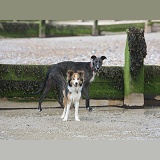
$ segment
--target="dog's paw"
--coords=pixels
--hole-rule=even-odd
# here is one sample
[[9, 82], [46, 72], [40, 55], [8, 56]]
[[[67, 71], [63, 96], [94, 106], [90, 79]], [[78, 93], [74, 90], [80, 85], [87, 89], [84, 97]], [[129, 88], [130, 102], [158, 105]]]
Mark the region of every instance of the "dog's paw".
[[42, 112], [42, 110], [38, 109], [39, 112]]
[[64, 119], [64, 116], [59, 117], [62, 119]]
[[94, 111], [94, 108], [90, 107], [86, 108], [88, 111]]
[[75, 121], [80, 121], [80, 119], [78, 118], [76, 118]]
[[62, 113], [61, 119], [64, 119], [65, 117], [64, 113], [63, 115]]
[[61, 121], [67, 121], [67, 118], [65, 118]]

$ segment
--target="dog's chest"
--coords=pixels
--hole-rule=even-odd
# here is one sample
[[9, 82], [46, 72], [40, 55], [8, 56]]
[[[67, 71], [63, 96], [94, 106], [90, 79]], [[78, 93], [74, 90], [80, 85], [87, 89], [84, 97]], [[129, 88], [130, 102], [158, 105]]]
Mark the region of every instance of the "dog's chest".
[[81, 92], [74, 92], [70, 93], [70, 97], [69, 95], [70, 101], [71, 99], [74, 103], [74, 101], [79, 101], [81, 96]]
[[68, 99], [72, 101], [77, 101], [78, 100], [79, 101], [81, 97], [81, 93], [82, 87], [81, 87], [77, 90], [76, 91], [74, 87], [68, 87], [69, 91]]
[[91, 76], [90, 82], [93, 82], [95, 78], [96, 74], [93, 70], [92, 74], [92, 78]]

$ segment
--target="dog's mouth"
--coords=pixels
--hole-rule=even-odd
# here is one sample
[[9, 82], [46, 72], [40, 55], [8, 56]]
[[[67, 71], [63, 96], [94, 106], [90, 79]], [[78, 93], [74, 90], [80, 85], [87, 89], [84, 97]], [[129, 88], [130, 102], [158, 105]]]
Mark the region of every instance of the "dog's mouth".
[[99, 71], [100, 68], [95, 68], [97, 72], [98, 71]]
[[95, 72], [100, 72], [98, 71], [102, 68], [99, 67], [98, 68], [96, 67], [95, 67]]
[[80, 84], [76, 83], [74, 85], [75, 87], [79, 87], [77, 86]]
[[100, 70], [101, 66], [97, 65], [95, 65], [94, 68], [95, 71], [98, 72]]

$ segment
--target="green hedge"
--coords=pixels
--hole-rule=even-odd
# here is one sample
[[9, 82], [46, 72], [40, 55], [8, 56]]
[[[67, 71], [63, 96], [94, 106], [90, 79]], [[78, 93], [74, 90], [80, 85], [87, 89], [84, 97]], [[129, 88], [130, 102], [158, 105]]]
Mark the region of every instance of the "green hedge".
[[98, 26], [99, 32], [103, 31], [110, 32], [126, 32], [126, 28], [127, 29], [130, 27], [134, 27], [143, 28], [144, 30], [144, 23], [134, 23], [130, 24], [120, 24], [116, 25], [118, 24], [112, 25], [100, 25]]
[[145, 66], [144, 75], [144, 79], [145, 83], [144, 92], [146, 96], [152, 95], [153, 96], [160, 95], [160, 66]]
[[[0, 21], [0, 36], [7, 37], [19, 38], [28, 37], [38, 37], [39, 35], [39, 23], [37, 22], [10, 22]], [[86, 35], [91, 35], [92, 31], [92, 26], [76, 25], [58, 25], [54, 26], [49, 24], [46, 24], [46, 37], [61, 36], [69, 36]]]
[[47, 24], [46, 27], [46, 36], [50, 37], [51, 36], [70, 36], [85, 35], [91, 35], [92, 31], [92, 27], [91, 26], [75, 25], [57, 25], [55, 26]]
[[[49, 69], [50, 65], [14, 65], [0, 64], [0, 97], [12, 98], [27, 99], [32, 99], [30, 100], [38, 99], [42, 92], [36, 95], [28, 94], [37, 90], [38, 90], [44, 79], [47, 71]], [[93, 99], [121, 99], [121, 101], [124, 97], [124, 68], [122, 67], [115, 67], [111, 66], [113, 67], [102, 67], [101, 71], [100, 71], [98, 76], [96, 76], [95, 81], [91, 83], [90, 90], [90, 97]], [[160, 95], [160, 66], [144, 66], [144, 82], [145, 80], [144, 89], [144, 94], [147, 95], [151, 95], [155, 96], [156, 95]], [[48, 94], [46, 98], [57, 99], [57, 94], [55, 90], [51, 90], [49, 94]]]
[[0, 21], [0, 36], [7, 37], [19, 38], [28, 37], [38, 37], [39, 33], [38, 23], [34, 23], [22, 22], [6, 22], [2, 21], [1, 23]]
[[[39, 21], [34, 21], [22, 22], [24, 21], [19, 22], [5, 21], [0, 21], [0, 36], [7, 37], [19, 38], [22, 37], [38, 37], [39, 35]], [[62, 36], [70, 36], [87, 35], [91, 35], [92, 33], [92, 26], [84, 25], [56, 25], [46, 24], [46, 35], [47, 37]], [[112, 25], [100, 25], [98, 26], [99, 32], [100, 34], [102, 31], [111, 32], [125, 32], [127, 28], [135, 26], [134, 27], [144, 28], [144, 23], [134, 23], [132, 24], [122, 24], [116, 25], [118, 24]]]
[[[5, 97], [10, 98], [14, 97], [29, 98], [38, 98], [42, 93], [36, 95], [28, 94], [37, 90], [42, 83], [45, 77], [46, 73], [50, 66], [40, 65], [11, 65], [1, 64], [0, 67], [0, 97]], [[123, 99], [123, 68], [121, 67], [103, 67], [101, 71], [94, 81], [91, 85], [90, 93], [90, 97], [94, 99]], [[57, 95], [55, 89], [53, 92], [53, 90], [48, 94], [47, 98], [57, 99]]]

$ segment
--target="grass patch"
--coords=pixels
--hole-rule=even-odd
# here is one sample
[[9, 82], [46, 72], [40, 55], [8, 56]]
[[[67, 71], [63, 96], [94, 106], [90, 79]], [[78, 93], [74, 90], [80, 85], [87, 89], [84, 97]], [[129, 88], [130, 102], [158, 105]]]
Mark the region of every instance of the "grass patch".
[[108, 25], [99, 25], [98, 28], [100, 31], [101, 33], [101, 31], [112, 32], [126, 32], [126, 29], [130, 28], [128, 27], [132, 27], [143, 28], [144, 30], [144, 23], [134, 23], [132, 24], [122, 24]]
[[70, 36], [85, 35], [90, 35], [91, 33], [91, 26], [82, 26], [72, 25], [74, 26], [68, 25], [58, 25], [54, 26], [50, 25], [47, 25], [46, 30], [46, 35], [49, 36]]

